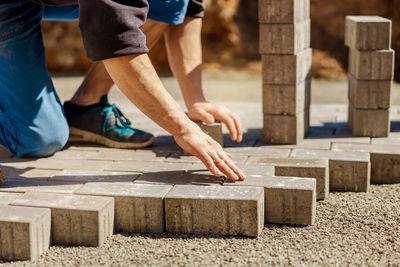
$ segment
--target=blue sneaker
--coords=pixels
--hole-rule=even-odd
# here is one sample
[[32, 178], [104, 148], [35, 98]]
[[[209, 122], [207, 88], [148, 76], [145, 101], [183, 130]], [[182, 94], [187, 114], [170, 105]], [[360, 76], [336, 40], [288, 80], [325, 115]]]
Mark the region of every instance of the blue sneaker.
[[131, 127], [131, 123], [121, 112], [115, 105], [110, 105], [106, 94], [101, 99], [99, 103], [88, 106], [78, 106], [68, 101], [64, 103], [65, 114], [69, 125], [70, 137], [69, 141], [76, 142], [89, 142], [96, 143], [115, 148], [137, 149], [147, 147], [153, 144], [155, 139], [153, 135], [149, 133]]

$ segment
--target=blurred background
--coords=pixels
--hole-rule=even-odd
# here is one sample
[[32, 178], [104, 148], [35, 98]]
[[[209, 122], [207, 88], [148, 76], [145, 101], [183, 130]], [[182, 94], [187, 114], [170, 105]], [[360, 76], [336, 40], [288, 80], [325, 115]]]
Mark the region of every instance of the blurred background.
[[[342, 79], [346, 77], [348, 49], [344, 45], [344, 24], [346, 15], [378, 15], [391, 19], [393, 23], [392, 46], [396, 53], [396, 62], [395, 79], [400, 82], [400, 74], [399, 70], [400, 58], [400, 0], [311, 0], [312, 37], [313, 59], [313, 77], [320, 78]], [[258, 23], [257, 18], [258, 0], [205, 0], [206, 10], [203, 26], [203, 56], [205, 64], [205, 69], [243, 70], [257, 73], [261, 71], [260, 57], [258, 53]], [[48, 65], [51, 74], [66, 75], [83, 75], [91, 64], [85, 55], [77, 22], [43, 22], [43, 26]], [[160, 74], [166, 75], [170, 74], [164, 45], [162, 39], [150, 54], [153, 63]]]

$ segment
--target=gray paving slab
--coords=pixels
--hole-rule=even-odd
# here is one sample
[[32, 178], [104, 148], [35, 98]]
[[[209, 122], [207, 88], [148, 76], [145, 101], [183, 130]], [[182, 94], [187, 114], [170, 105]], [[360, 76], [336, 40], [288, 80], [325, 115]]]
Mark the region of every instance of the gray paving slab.
[[394, 75], [394, 50], [390, 49], [383, 50], [369, 51], [361, 51], [353, 49], [350, 49], [349, 56], [349, 71], [356, 79], [363, 80], [392, 80]]
[[88, 183], [74, 193], [76, 194], [113, 197], [115, 204], [115, 217], [114, 222], [116, 231], [123, 232], [158, 233], [164, 233], [164, 199], [166, 194], [171, 190], [172, 186], [168, 185], [129, 184], [111, 183]]
[[260, 23], [296, 23], [304, 21], [310, 18], [310, 4], [309, 0], [262, 0], [259, 2], [258, 17]]
[[61, 245], [98, 246], [102, 245], [106, 238], [113, 234], [114, 226], [114, 199], [110, 197], [87, 196], [68, 194], [33, 192], [28, 192], [9, 204], [12, 206], [18, 206], [47, 208], [51, 209], [51, 231], [52, 243]]
[[50, 209], [40, 208], [14, 207], [8, 206], [0, 206], [0, 260], [14, 261], [35, 260], [44, 253], [49, 249], [50, 240], [51, 214]]
[[8, 192], [0, 192], [0, 206], [6, 206], [11, 202], [23, 194], [20, 193]]
[[79, 189], [84, 184], [81, 182], [74, 182], [76, 183], [66, 182], [48, 181], [25, 179], [27, 180], [18, 179], [14, 180], [10, 179], [4, 182], [4, 183], [0, 185], [0, 192], [13, 192], [17, 193], [34, 192], [38, 192], [61, 193], [72, 193]]
[[265, 223], [271, 223], [295, 225], [313, 225], [315, 222], [316, 196], [316, 180], [312, 178], [279, 177], [275, 176], [263, 176], [259, 177], [247, 177], [246, 180], [238, 182], [225, 182], [223, 186], [251, 186], [264, 187], [265, 203]]
[[133, 182], [141, 173], [129, 172], [123, 172], [101, 171], [74, 170], [65, 170], [60, 172], [49, 180], [53, 181], [66, 182], [77, 182], [81, 183], [88, 182], [128, 182], [126, 183]]
[[318, 150], [294, 149], [291, 154], [291, 157], [296, 158], [304, 158], [327, 159], [329, 160], [329, 173], [330, 191], [345, 191], [368, 192], [370, 185], [370, 157], [369, 153], [357, 152]]
[[173, 233], [210, 234], [255, 236], [256, 237], [260, 234], [263, 227], [264, 217], [264, 192], [262, 188], [258, 187], [246, 187], [196, 186], [180, 185], [175, 187], [166, 195], [165, 202], [166, 231]]

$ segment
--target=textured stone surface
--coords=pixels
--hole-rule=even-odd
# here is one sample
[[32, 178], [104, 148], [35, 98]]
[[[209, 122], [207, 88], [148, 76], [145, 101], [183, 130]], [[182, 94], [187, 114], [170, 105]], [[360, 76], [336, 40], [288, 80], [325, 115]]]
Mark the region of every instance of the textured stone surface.
[[277, 85], [267, 84], [263, 85], [263, 110], [264, 114], [285, 115], [295, 115], [304, 111], [310, 105], [311, 89], [311, 81], [309, 78], [308, 80], [294, 85]]
[[385, 50], [369, 51], [359, 51], [354, 49], [350, 49], [349, 56], [349, 71], [356, 79], [363, 80], [392, 80], [394, 73], [394, 50], [390, 49]]
[[114, 226], [114, 199], [109, 197], [87, 196], [67, 194], [28, 192], [9, 204], [13, 206], [22, 206], [46, 208], [51, 208], [51, 230], [52, 242], [55, 244], [64, 245], [97, 246], [103, 244], [106, 238], [113, 234]]
[[115, 207], [115, 217], [114, 222], [116, 231], [127, 232], [154, 233], [160, 233], [164, 232], [164, 196], [171, 190], [172, 186], [166, 185], [125, 184], [117, 183], [88, 183], [75, 193], [75, 194], [114, 197]]
[[262, 55], [262, 64], [263, 84], [277, 84], [281, 85], [285, 84], [287, 85], [300, 83], [306, 80], [311, 77], [311, 71], [312, 51], [311, 47], [300, 52], [295, 55]]
[[49, 180], [53, 181], [74, 182], [133, 182], [141, 173], [127, 172], [114, 172], [98, 171], [76, 170], [65, 170], [60, 172]]
[[362, 50], [374, 50], [389, 49], [391, 44], [391, 37], [392, 33], [391, 28], [392, 25], [391, 20], [382, 17], [376, 16], [347, 16], [345, 26], [345, 44], [349, 47], [353, 49]]
[[0, 167], [0, 184], [4, 182], [4, 176], [1, 166]]
[[370, 185], [370, 158], [369, 153], [357, 152], [318, 150], [294, 149], [290, 157], [299, 158], [329, 159], [329, 171], [330, 191], [343, 191], [364, 192], [368, 192]]
[[26, 179], [27, 180], [18, 179], [14, 180], [10, 179], [4, 182], [0, 187], [0, 192], [13, 192], [17, 193], [34, 192], [38, 192], [61, 193], [73, 193], [83, 185], [83, 183], [73, 183], [63, 182], [34, 180], [30, 180]]
[[310, 15], [310, 0], [259, 0], [258, 5], [258, 17], [260, 23], [289, 23], [302, 22], [309, 19]]
[[260, 176], [258, 177], [248, 177], [245, 181], [237, 182], [227, 182], [223, 185], [230, 186], [250, 186], [263, 187], [264, 189], [265, 201], [265, 223], [289, 224], [298, 225], [313, 225], [315, 221], [316, 197], [316, 180], [311, 178], [278, 177], [270, 176]]
[[391, 80], [356, 80], [351, 74], [348, 76], [349, 80], [349, 100], [355, 108], [362, 109], [388, 109], [390, 106], [390, 96], [392, 84]]
[[308, 20], [303, 22], [294, 24], [260, 24], [260, 43], [259, 48], [260, 54], [284, 54], [289, 55], [296, 54], [301, 51], [305, 49], [310, 47], [311, 39], [311, 24], [310, 20]]
[[272, 115], [264, 114], [263, 133], [263, 142], [266, 144], [296, 144], [300, 142], [304, 138], [305, 132], [305, 125], [306, 123], [305, 118], [308, 113], [301, 113], [294, 116], [286, 115]]
[[389, 116], [390, 110], [388, 109], [376, 110], [378, 109], [358, 109], [349, 104], [349, 119], [348, 123], [352, 133], [355, 136], [382, 137], [387, 137], [390, 131], [390, 123]]
[[271, 157], [276, 157], [280, 158], [284, 157], [284, 158], [288, 157], [290, 153], [290, 149], [286, 148], [278, 148], [272, 147], [261, 146], [257, 147], [237, 147], [225, 148], [224, 150], [232, 155], [235, 154], [250, 155], [248, 156], [255, 155], [264, 155], [268, 154]]
[[264, 216], [264, 192], [262, 188], [252, 187], [231, 187], [211, 186], [207, 187], [201, 186], [186, 186], [175, 186], [167, 195], [165, 201], [166, 231], [174, 233], [210, 234], [233, 235], [258, 236], [263, 228]]
[[204, 132], [210, 136], [222, 146], [223, 146], [223, 141], [222, 124], [219, 122], [215, 122], [209, 125], [205, 124], [201, 122], [196, 122], [196, 123], [203, 131]]
[[400, 183], [400, 144], [348, 144], [332, 143], [332, 150], [347, 151], [365, 152], [370, 153], [371, 167], [371, 183], [384, 184], [396, 183]]
[[18, 193], [6, 192], [0, 192], [0, 206], [6, 206], [11, 202], [23, 194]]
[[262, 157], [253, 157], [255, 156], [249, 158], [248, 163], [255, 164], [264, 164], [274, 166], [274, 174], [277, 176], [302, 177], [309, 178], [316, 178], [316, 196], [318, 200], [324, 199], [328, 196], [329, 190], [329, 169], [328, 160], [320, 159], [303, 159], [291, 158], [283, 159], [269, 158], [268, 156]]
[[50, 209], [38, 208], [17, 207], [5, 206], [0, 206], [0, 260], [14, 261], [19, 260], [34, 260], [44, 253], [48, 249], [50, 242], [50, 237], [51, 215]]

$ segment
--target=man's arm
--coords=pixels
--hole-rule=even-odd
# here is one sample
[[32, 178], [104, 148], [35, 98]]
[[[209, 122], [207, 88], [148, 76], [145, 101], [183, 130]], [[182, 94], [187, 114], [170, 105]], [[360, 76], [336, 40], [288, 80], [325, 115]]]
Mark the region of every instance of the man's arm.
[[178, 81], [191, 119], [200, 120], [208, 124], [213, 123], [215, 119], [219, 120], [226, 124], [232, 139], [241, 142], [243, 133], [241, 121], [239, 117], [224, 106], [209, 103], [205, 100], [202, 89], [202, 59], [201, 36], [201, 30], [202, 18], [186, 17], [184, 23], [179, 25], [171, 25], [164, 35], [167, 47], [169, 63], [174, 74]]
[[244, 175], [232, 162], [230, 158], [218, 143], [206, 134], [194, 123], [187, 117], [177, 102], [171, 97], [162, 84], [149, 59], [147, 54], [139, 54], [119, 57], [103, 60], [104, 65], [111, 77], [124, 94], [140, 109], [150, 118], [173, 135], [177, 143], [186, 151], [198, 157], [213, 174], [217, 176], [221, 176], [221, 171], [233, 180], [244, 179]]

